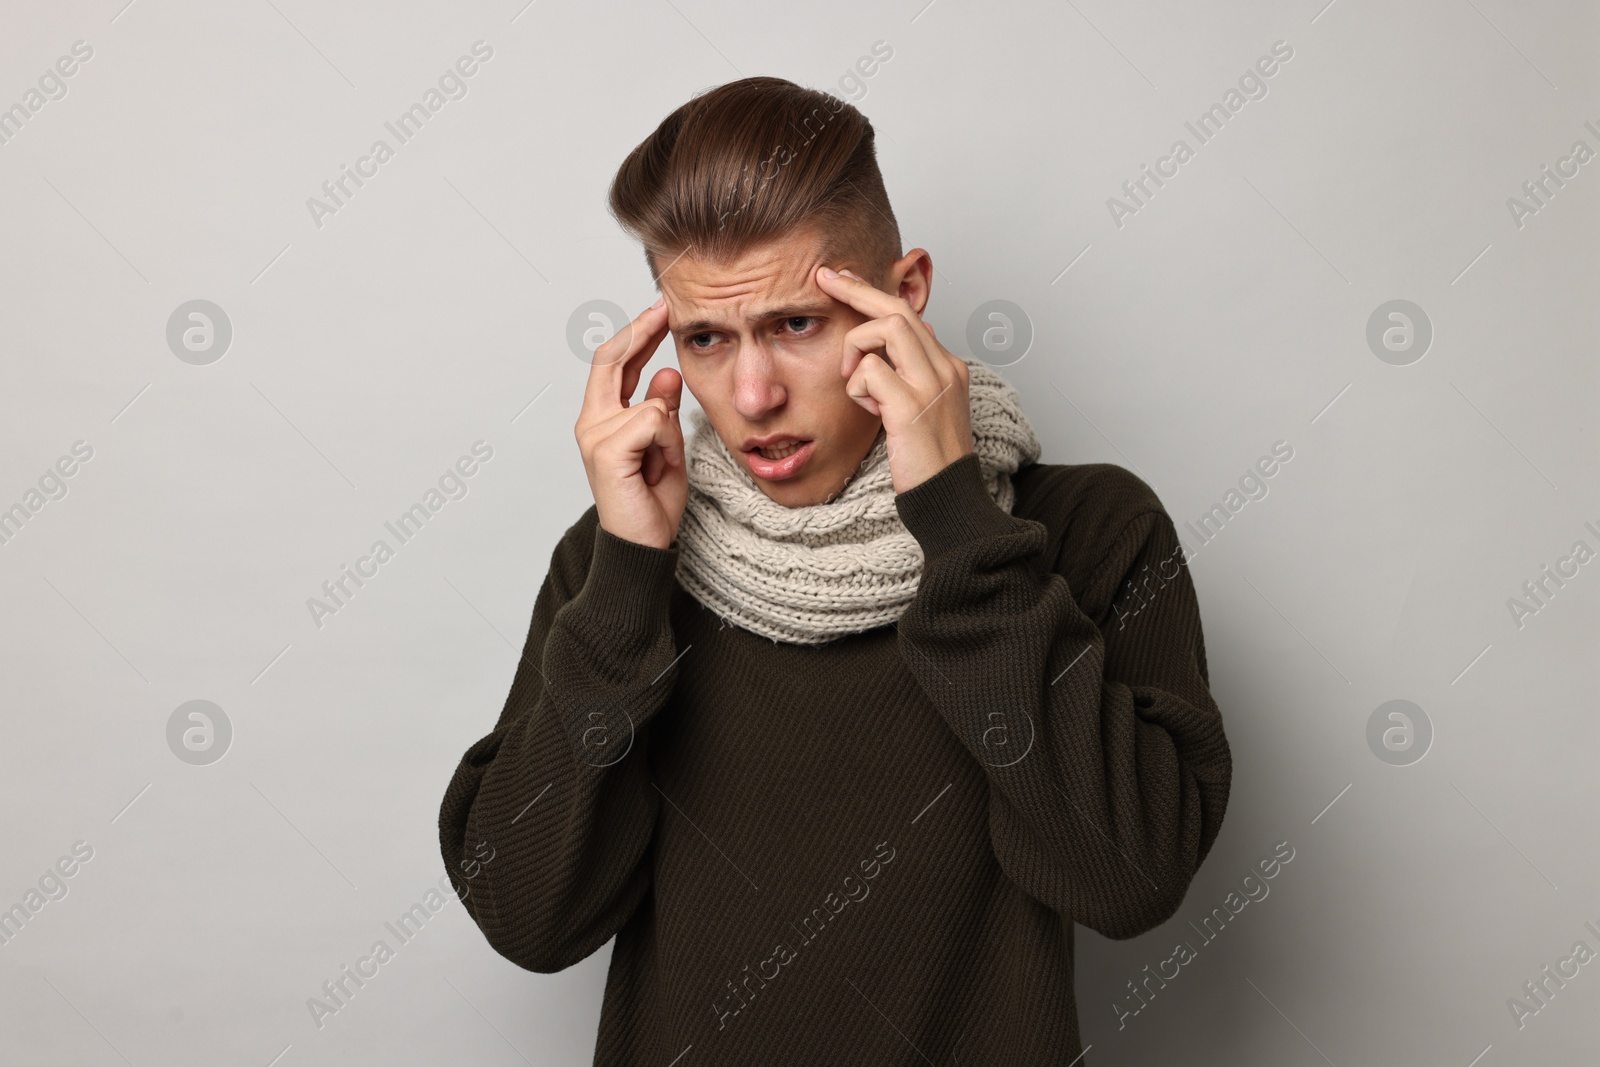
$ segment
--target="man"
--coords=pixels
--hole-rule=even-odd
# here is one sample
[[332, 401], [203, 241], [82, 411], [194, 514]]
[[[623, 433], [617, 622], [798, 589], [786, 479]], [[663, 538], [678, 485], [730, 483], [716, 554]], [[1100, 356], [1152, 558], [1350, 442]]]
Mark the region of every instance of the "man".
[[[1151, 489], [1119, 466], [1045, 464], [1014, 390], [989, 368], [953, 356], [920, 317], [930, 298], [932, 261], [921, 247], [904, 253], [876, 162], [871, 123], [844, 102], [775, 78], [750, 78], [708, 91], [672, 113], [625, 161], [611, 189], [611, 210], [642, 243], [663, 297], [596, 352], [575, 431], [595, 503], [560, 541], [535, 605], [525, 650], [495, 730], [465, 751], [439, 813], [443, 859], [467, 909], [496, 951], [528, 970], [555, 973], [615, 940], [594, 1058], [596, 1065], [1069, 1064], [1082, 1052], [1073, 989], [1073, 924], [1129, 939], [1171, 917], [1220, 829], [1232, 768], [1219, 710], [1210, 696], [1199, 612], [1172, 523]], [[647, 361], [670, 332], [680, 368], [657, 370], [641, 403], [630, 403]], [[686, 446], [678, 409], [685, 384], [706, 414]]]

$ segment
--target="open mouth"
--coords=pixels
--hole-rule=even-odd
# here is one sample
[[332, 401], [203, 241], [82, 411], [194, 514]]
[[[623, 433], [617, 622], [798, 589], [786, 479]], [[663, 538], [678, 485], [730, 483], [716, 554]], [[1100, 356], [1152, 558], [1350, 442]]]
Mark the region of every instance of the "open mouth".
[[780, 480], [795, 476], [808, 462], [815, 450], [815, 442], [810, 440], [796, 440], [792, 439], [765, 446], [754, 447], [744, 450], [746, 461], [753, 475], [764, 480]]
[[792, 441], [774, 446], [755, 449], [760, 455], [769, 460], [780, 460], [796, 452], [806, 442]]

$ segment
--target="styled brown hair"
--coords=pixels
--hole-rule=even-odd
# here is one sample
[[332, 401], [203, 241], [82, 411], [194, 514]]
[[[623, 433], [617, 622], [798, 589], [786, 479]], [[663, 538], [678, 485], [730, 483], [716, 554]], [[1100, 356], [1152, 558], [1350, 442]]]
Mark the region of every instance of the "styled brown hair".
[[874, 128], [858, 108], [834, 96], [775, 77], [761, 76], [734, 81], [696, 95], [665, 118], [623, 161], [611, 185], [607, 204], [621, 226], [642, 243], [653, 280], [659, 285], [661, 271], [684, 253], [723, 263], [756, 245], [803, 226], [819, 226], [825, 255], [831, 260], [853, 253], [875, 279], [901, 252], [900, 235], [876, 159]]

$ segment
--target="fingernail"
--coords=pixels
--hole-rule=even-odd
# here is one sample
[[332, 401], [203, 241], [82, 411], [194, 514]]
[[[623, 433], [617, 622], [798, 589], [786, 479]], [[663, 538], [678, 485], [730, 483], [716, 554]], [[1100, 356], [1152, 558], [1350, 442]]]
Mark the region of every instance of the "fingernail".
[[840, 272], [843, 276], [857, 280], [861, 280], [853, 272], [848, 269], [845, 269]]
[[831, 268], [824, 266], [821, 271], [824, 278], [833, 279], [839, 277], [839, 273]]
[[665, 302], [665, 296], [663, 295], [659, 296], [655, 303], [651, 305], [651, 309], [661, 307]]

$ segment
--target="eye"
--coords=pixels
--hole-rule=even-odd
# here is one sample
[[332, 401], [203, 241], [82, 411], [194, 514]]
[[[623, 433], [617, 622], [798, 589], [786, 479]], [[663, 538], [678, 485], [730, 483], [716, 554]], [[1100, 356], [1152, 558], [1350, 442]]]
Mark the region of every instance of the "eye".
[[[697, 334], [691, 335], [685, 339], [688, 346], [692, 349], [697, 349], [702, 350], [710, 346], [710, 338], [714, 337], [713, 333], [706, 332]], [[702, 339], [707, 339], [704, 344], [698, 343]]]
[[800, 334], [808, 332], [807, 328], [818, 321], [814, 316], [793, 316], [783, 321], [785, 326], [794, 334]]

